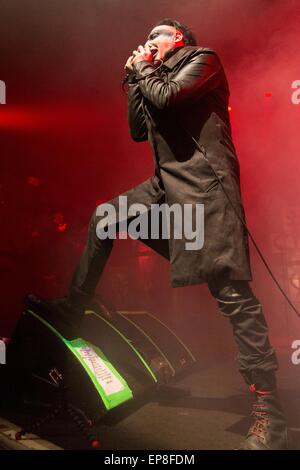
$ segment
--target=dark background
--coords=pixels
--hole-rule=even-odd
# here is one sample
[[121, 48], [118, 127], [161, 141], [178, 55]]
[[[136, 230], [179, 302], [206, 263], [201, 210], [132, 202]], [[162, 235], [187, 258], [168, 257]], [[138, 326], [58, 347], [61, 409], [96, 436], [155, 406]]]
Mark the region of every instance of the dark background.
[[[8, 104], [0, 106], [0, 286], [0, 336], [9, 336], [22, 310], [22, 298], [29, 291], [48, 298], [64, 295], [71, 275], [84, 246], [88, 221], [96, 205], [117, 195], [148, 178], [153, 172], [152, 157], [147, 143], [133, 143], [127, 129], [126, 98], [120, 87], [125, 61], [138, 44], [143, 44], [149, 31], [158, 20], [171, 16], [191, 26], [198, 38], [199, 45], [214, 48], [225, 66], [231, 90], [231, 113], [234, 139], [240, 159], [243, 196], [249, 227], [279, 280], [296, 306], [300, 309], [300, 279], [299, 142], [300, 106], [291, 103], [292, 82], [300, 78], [299, 49], [300, 17], [298, 0], [192, 0], [176, 2], [170, 0], [146, 2], [129, 0], [1, 0], [0, 5], [0, 79], [6, 82]], [[170, 287], [169, 264], [137, 242], [120, 240], [115, 243], [115, 248], [98, 289], [120, 308], [148, 309], [172, 326], [190, 344], [202, 361], [216, 361], [233, 355], [235, 350], [229, 325], [221, 316], [205, 285], [174, 289]], [[252, 247], [253, 288], [264, 306], [272, 341], [284, 357], [290, 357], [292, 341], [300, 338], [300, 322], [277, 289]]]

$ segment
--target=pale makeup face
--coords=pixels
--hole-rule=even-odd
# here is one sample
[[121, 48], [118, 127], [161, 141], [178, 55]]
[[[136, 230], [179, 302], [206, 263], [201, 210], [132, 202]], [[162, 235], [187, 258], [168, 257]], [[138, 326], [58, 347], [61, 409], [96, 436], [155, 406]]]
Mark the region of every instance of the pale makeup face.
[[182, 33], [175, 28], [171, 26], [167, 25], [161, 25], [153, 28], [148, 37], [146, 44], [148, 44], [152, 52], [153, 61], [163, 60], [167, 52], [176, 47], [183, 45], [183, 37]]

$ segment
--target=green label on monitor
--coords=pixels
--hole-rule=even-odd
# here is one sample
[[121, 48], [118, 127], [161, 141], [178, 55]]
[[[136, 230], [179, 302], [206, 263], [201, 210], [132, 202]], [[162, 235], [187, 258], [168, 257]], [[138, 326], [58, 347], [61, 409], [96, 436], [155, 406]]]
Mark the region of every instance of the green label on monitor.
[[69, 341], [64, 338], [53, 326], [33, 311], [28, 309], [27, 312], [36, 318], [47, 327], [59, 338], [64, 342], [69, 349], [76, 357], [89, 376], [98, 392], [105, 407], [108, 410], [112, 409], [133, 398], [132, 392], [125, 380], [123, 378], [109, 361], [101, 350], [96, 346], [80, 338]]
[[82, 339], [76, 339], [71, 341], [63, 340], [68, 347], [78, 359], [90, 377], [99, 393], [106, 408], [108, 410], [118, 406], [133, 397], [132, 391], [131, 391], [126, 382], [109, 361], [101, 350], [94, 345]]

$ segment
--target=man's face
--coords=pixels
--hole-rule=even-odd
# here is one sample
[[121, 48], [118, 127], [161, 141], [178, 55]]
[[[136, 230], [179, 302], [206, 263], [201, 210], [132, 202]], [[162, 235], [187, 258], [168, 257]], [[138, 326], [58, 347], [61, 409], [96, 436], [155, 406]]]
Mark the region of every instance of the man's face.
[[183, 45], [182, 40], [182, 33], [178, 31], [174, 27], [166, 25], [161, 25], [153, 28], [148, 37], [146, 44], [148, 44], [152, 52], [153, 61], [163, 60], [167, 52], [172, 49], [179, 46], [179, 45]]

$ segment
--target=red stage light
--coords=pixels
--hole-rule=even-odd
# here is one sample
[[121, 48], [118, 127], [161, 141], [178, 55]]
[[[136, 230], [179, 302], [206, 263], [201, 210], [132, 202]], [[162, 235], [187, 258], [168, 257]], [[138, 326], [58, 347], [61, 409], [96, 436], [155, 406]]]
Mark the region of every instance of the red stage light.
[[66, 230], [67, 226], [67, 224], [65, 223], [61, 224], [60, 224], [56, 227], [58, 231], [62, 232]]
[[1, 106], [0, 119], [0, 128], [13, 130], [42, 131], [47, 132], [57, 131], [61, 132], [70, 131], [93, 131], [97, 130], [102, 126], [108, 125], [108, 114], [100, 110], [98, 106], [93, 103], [74, 103], [67, 102], [54, 105], [43, 103], [30, 107], [28, 106], [15, 106], [9, 105]]
[[228, 106], [228, 111], [231, 112], [232, 111], [232, 107], [230, 106]]
[[270, 92], [266, 92], [265, 95], [265, 97], [272, 97], [272, 93]]

